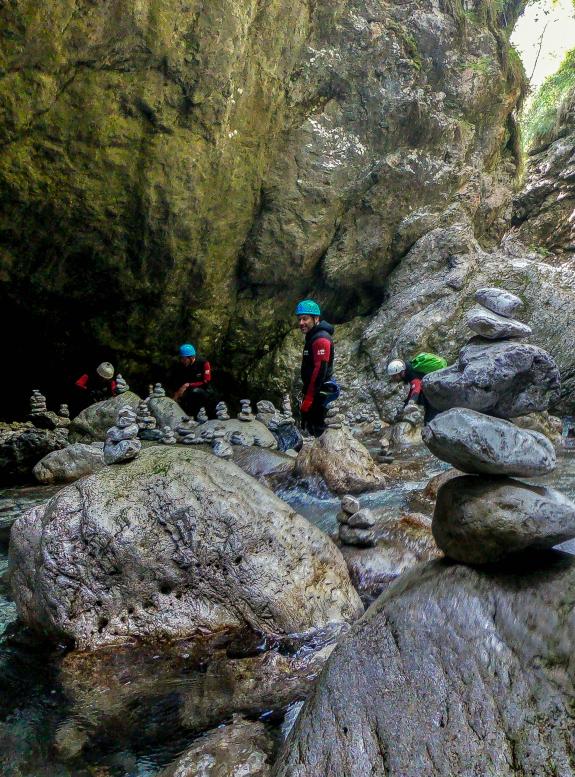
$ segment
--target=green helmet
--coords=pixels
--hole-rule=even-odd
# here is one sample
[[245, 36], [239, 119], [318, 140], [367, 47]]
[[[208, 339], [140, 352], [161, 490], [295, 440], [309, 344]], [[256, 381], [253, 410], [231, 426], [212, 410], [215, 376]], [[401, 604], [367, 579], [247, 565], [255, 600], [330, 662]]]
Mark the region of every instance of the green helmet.
[[297, 305], [295, 313], [297, 316], [306, 315], [317, 316], [317, 317], [321, 316], [321, 312], [319, 306], [314, 300], [308, 299], [300, 301]]

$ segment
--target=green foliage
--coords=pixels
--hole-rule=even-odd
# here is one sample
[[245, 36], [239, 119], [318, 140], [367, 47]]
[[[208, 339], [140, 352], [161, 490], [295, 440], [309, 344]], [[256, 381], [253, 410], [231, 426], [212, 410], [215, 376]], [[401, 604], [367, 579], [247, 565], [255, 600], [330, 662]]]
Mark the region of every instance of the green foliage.
[[524, 147], [528, 149], [541, 143], [551, 140], [558, 129], [559, 123], [567, 105], [575, 99], [575, 48], [566, 55], [557, 73], [547, 78], [535, 95], [528, 111], [523, 120], [523, 129]]

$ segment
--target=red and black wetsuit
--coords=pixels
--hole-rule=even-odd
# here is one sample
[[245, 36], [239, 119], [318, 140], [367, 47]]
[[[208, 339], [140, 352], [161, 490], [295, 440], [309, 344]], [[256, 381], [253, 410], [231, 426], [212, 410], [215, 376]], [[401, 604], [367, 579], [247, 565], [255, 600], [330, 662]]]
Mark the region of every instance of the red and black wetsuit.
[[76, 390], [75, 395], [72, 400], [75, 409], [81, 409], [94, 403], [108, 399], [117, 394], [117, 385], [115, 379], [106, 380], [100, 376], [97, 372], [83, 374], [74, 384]]
[[404, 382], [408, 383], [410, 387], [409, 393], [405, 402], [404, 407], [410, 402], [418, 405], [422, 405], [424, 409], [424, 424], [429, 423], [440, 411], [436, 410], [429, 402], [423, 391], [423, 382], [424, 374], [413, 369], [411, 362], [407, 362], [405, 371]]
[[209, 386], [211, 379], [211, 367], [208, 360], [196, 357], [195, 361], [187, 366], [181, 363], [174, 366], [168, 379], [168, 385], [173, 394], [185, 384], [190, 384], [178, 401], [188, 416], [195, 416], [202, 406], [207, 408], [212, 403], [210, 397]]
[[315, 436], [321, 435], [325, 429], [325, 420], [327, 412], [327, 408], [324, 403], [324, 397], [319, 393], [324, 383], [333, 377], [334, 347], [332, 337], [334, 330], [332, 325], [324, 321], [321, 321], [306, 334], [301, 367], [301, 375], [303, 386], [303, 400], [301, 406], [302, 427]]

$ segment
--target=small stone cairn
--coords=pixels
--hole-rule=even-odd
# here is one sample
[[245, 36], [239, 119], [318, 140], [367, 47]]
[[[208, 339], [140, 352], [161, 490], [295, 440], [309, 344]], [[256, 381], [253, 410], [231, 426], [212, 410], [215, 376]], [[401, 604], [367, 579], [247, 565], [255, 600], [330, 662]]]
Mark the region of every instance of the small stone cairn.
[[361, 508], [359, 501], [354, 497], [350, 495], [346, 495], [342, 498], [341, 505], [341, 510], [337, 515], [337, 519], [339, 526], [339, 538], [342, 544], [363, 547], [367, 547], [375, 545], [376, 539], [376, 533], [374, 528], [376, 520], [371, 511], [366, 508]]
[[127, 405], [120, 408], [117, 417], [116, 425], [110, 428], [107, 433], [103, 451], [105, 463], [109, 465], [130, 460], [136, 457], [141, 449], [141, 442], [138, 438], [138, 425], [136, 422], [136, 412], [129, 406]]
[[158, 397], [165, 397], [166, 395], [165, 389], [163, 388], [162, 384], [158, 382], [154, 386], [151, 393], [151, 396], [155, 398]]
[[[181, 423], [176, 427], [175, 431], [178, 437], [178, 441], [183, 443], [186, 442], [186, 438], [190, 437], [194, 438], [195, 436], [194, 431], [198, 425], [193, 419], [189, 417], [184, 415], [181, 419]], [[186, 444], [190, 444], [189, 442]]]
[[30, 400], [30, 415], [35, 416], [43, 414], [47, 412], [46, 397], [41, 394], [39, 390], [35, 389], [32, 393]]
[[62, 403], [59, 408], [58, 413], [58, 414], [61, 418], [65, 418], [69, 419], [70, 417], [70, 412], [68, 404]]
[[120, 373], [116, 377], [116, 390], [117, 394], [125, 393], [129, 390], [129, 386]]
[[282, 413], [285, 419], [289, 421], [289, 422], [293, 422], [293, 413], [289, 394], [285, 394], [283, 398], [282, 405]]
[[249, 447], [252, 445], [251, 438], [239, 431], [233, 431], [230, 438], [230, 444], [235, 445]]
[[230, 417], [226, 403], [220, 400], [216, 406], [215, 410], [217, 419], [223, 421], [230, 420]]
[[[448, 481], [439, 489], [433, 517], [432, 531], [437, 544], [448, 556], [463, 563], [478, 564], [492, 563], [519, 551], [550, 548], [575, 536], [575, 504], [553, 489], [536, 487], [515, 479], [546, 474], [555, 468], [556, 458], [554, 446], [543, 434], [516, 426], [508, 419], [525, 414], [525, 401], [529, 403], [527, 413], [546, 410], [551, 396], [558, 386], [558, 371], [551, 355], [534, 346], [515, 343], [532, 332], [529, 327], [512, 317], [523, 303], [517, 296], [498, 288], [484, 288], [477, 291], [475, 299], [479, 304], [468, 313], [467, 322], [472, 331], [479, 336], [464, 348], [456, 365], [425, 377], [424, 391], [429, 380], [441, 401], [443, 411], [423, 429], [423, 441], [436, 456], [468, 474]], [[471, 370], [466, 367], [478, 353], [480, 357]], [[490, 413], [477, 403], [489, 401]], [[427, 395], [433, 401], [434, 391]]]
[[170, 426], [166, 425], [162, 427], [162, 436], [160, 440], [161, 444], [168, 445], [172, 445], [177, 443], [177, 439], [174, 430]]
[[237, 416], [238, 420], [245, 422], [254, 421], [255, 417], [252, 411], [251, 405], [251, 401], [248, 399], [244, 399], [240, 400], [241, 407], [240, 412]]
[[345, 418], [337, 405], [329, 404], [326, 419], [326, 429], [342, 429], [345, 422]]
[[157, 423], [156, 418], [151, 413], [148, 405], [146, 401], [141, 401], [138, 406], [136, 416], [136, 421], [140, 430], [152, 430], [156, 429]]
[[213, 433], [212, 446], [212, 451], [217, 457], [225, 459], [231, 459], [233, 456], [233, 450], [230, 444], [225, 439], [225, 428], [222, 426], [217, 426]]
[[196, 416], [196, 420], [198, 424], [203, 424], [207, 422], [208, 420], [208, 416], [205, 407], [201, 407]]

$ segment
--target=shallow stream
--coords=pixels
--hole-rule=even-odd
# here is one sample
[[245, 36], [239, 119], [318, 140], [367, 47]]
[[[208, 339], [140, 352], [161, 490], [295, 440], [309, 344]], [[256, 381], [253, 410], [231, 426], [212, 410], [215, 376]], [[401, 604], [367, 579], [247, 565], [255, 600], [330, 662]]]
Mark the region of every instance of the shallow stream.
[[[206, 683], [206, 659], [184, 652], [166, 658], [156, 655], [145, 656], [137, 666], [123, 666], [120, 659], [117, 671], [124, 685], [119, 693], [105, 680], [100, 684], [93, 669], [86, 676], [61, 674], [62, 652], [48, 652], [25, 630], [16, 626], [16, 610], [7, 593], [4, 576], [7, 566], [7, 527], [20, 513], [55, 494], [56, 488], [21, 488], [0, 490], [0, 662], [0, 774], [4, 777], [151, 777], [190, 745], [201, 729], [201, 725], [194, 732], [181, 726], [181, 705], [176, 699], [202, 697], [204, 729], [230, 719], [233, 708], [225, 709], [226, 695], [222, 696], [220, 686]], [[414, 458], [422, 460], [421, 476], [360, 497], [361, 505], [404, 509], [411, 493], [423, 489], [430, 477], [446, 468], [441, 462], [416, 449], [402, 458], [408, 465]], [[327, 496], [311, 496], [300, 488], [291, 488], [278, 494], [311, 521], [329, 534], [335, 530], [339, 499]], [[555, 487], [575, 500], [575, 453], [560, 455], [556, 472], [536, 482]], [[277, 734], [280, 717], [275, 710], [256, 704], [247, 714], [267, 720]], [[160, 696], [147, 690], [145, 680], [152, 672], [166, 680]], [[211, 687], [215, 696], [207, 704], [205, 698]], [[218, 661], [207, 672], [217, 675]], [[77, 741], [85, 746], [74, 755]], [[76, 695], [72, 701], [70, 687]], [[246, 712], [245, 702], [240, 711]]]

